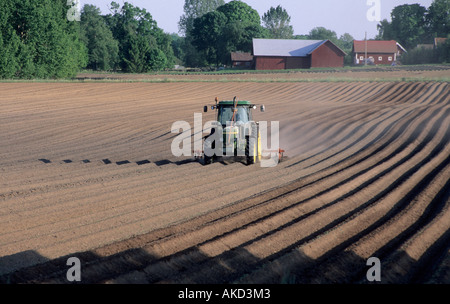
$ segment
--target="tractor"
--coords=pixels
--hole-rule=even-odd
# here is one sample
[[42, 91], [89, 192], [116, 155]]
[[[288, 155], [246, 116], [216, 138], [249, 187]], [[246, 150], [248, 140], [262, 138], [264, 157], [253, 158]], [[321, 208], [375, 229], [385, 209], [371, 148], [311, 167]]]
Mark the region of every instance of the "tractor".
[[[214, 105], [210, 105], [211, 109], [216, 111], [216, 121], [213, 122], [210, 134], [204, 138], [203, 152], [202, 154], [205, 165], [210, 164], [220, 159], [229, 158], [236, 160], [243, 160], [248, 165], [254, 164], [261, 161], [262, 152], [261, 135], [258, 122], [253, 121], [252, 114], [252, 110], [258, 109], [256, 105], [248, 101], [241, 101], [234, 97], [232, 101], [218, 101], [217, 96]], [[209, 106], [207, 104], [204, 108], [204, 112], [208, 111]], [[264, 105], [260, 105], [261, 112], [265, 111]], [[280, 149], [278, 153], [285, 152]]]

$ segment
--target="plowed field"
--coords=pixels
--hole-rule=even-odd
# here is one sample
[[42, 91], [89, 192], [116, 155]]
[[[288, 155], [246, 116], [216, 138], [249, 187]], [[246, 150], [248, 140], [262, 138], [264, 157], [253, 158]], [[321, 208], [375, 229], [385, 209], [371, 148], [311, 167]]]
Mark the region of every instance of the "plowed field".
[[[381, 262], [382, 283], [450, 283], [450, 98], [448, 82], [335, 82], [329, 83], [182, 82], [178, 83], [12, 83], [0, 85], [0, 283], [66, 283], [67, 258], [80, 258], [83, 283], [366, 283], [367, 259], [377, 257]], [[255, 112], [255, 119], [280, 122], [280, 146], [287, 151], [285, 159], [275, 167], [248, 166], [238, 162], [216, 163], [206, 166], [190, 157], [173, 157], [170, 147], [175, 134], [170, 133], [172, 122], [183, 120], [193, 124], [194, 112], [201, 112], [203, 105], [214, 101], [216, 95], [221, 99], [237, 98], [266, 105], [266, 113]], [[214, 119], [213, 112], [203, 114], [203, 122]]]

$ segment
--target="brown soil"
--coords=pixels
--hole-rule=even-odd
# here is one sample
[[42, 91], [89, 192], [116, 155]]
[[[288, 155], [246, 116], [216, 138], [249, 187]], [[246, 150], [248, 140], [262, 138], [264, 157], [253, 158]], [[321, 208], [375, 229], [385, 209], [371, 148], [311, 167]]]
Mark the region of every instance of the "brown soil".
[[[45, 282], [66, 283], [67, 259], [73, 256], [82, 260], [82, 283], [366, 283], [367, 258], [378, 257], [381, 262], [382, 283], [449, 283], [450, 203], [450, 103], [448, 82], [426, 82], [264, 83], [242, 82], [181, 83], [13, 83], [0, 85], [0, 283]], [[184, 119], [193, 125], [194, 112], [201, 112], [203, 105], [214, 101], [216, 95], [221, 99], [237, 98], [265, 104], [266, 113], [254, 113], [258, 120], [280, 121], [280, 144], [287, 156], [277, 167], [269, 168], [235, 162], [205, 166], [189, 157], [175, 158], [169, 149], [174, 136], [170, 131], [173, 122]], [[213, 119], [213, 112], [203, 115], [204, 122]]]

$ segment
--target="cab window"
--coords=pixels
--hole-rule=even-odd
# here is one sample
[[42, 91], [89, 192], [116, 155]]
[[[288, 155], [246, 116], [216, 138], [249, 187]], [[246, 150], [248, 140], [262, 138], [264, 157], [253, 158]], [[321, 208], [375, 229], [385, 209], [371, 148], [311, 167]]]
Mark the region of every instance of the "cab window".
[[[222, 106], [224, 107], [219, 107], [218, 120], [222, 125], [226, 125], [227, 123], [228, 122], [232, 120], [233, 116], [233, 107], [231, 106]], [[238, 107], [235, 116], [236, 114], [234, 121], [239, 122], [247, 123], [249, 120], [249, 108], [247, 107]]]

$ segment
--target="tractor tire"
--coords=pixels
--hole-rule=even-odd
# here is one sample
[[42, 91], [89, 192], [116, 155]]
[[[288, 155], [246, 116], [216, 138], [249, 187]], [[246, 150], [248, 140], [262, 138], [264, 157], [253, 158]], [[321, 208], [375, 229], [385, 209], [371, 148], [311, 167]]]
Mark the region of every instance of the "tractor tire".
[[247, 160], [247, 165], [251, 165], [257, 163], [261, 160], [261, 142], [259, 129], [259, 125], [255, 123], [256, 124], [252, 124], [252, 128], [250, 136], [246, 136], [247, 142], [245, 153]]
[[[203, 156], [204, 161], [204, 165], [207, 165], [212, 164], [215, 159], [215, 155], [211, 156], [207, 156], [206, 153], [207, 152], [204, 152], [204, 158]], [[205, 139], [204, 145], [207, 146], [210, 141], [208, 137], [209, 137], [208, 135]], [[211, 149], [215, 149], [215, 142], [213, 142], [209, 144], [211, 147]], [[211, 131], [210, 135], [214, 134], [215, 130], [216, 129], [212, 128]], [[204, 151], [206, 151], [205, 147], [204, 150]]]
[[204, 165], [208, 165], [213, 163], [213, 158], [205, 155], [204, 158]]
[[[245, 153], [247, 164], [248, 165], [252, 165], [258, 162], [258, 137], [256, 136], [246, 136], [247, 144], [246, 143]], [[251, 140], [254, 139], [254, 141]]]

